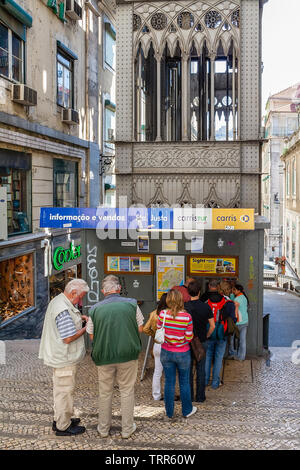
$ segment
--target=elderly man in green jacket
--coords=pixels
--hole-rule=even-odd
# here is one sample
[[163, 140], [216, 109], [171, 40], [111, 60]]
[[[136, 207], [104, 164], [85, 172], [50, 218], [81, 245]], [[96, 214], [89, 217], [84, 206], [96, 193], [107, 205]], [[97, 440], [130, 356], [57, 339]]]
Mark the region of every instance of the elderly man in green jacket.
[[108, 437], [111, 425], [112, 407], [112, 401], [115, 379], [118, 383], [121, 396], [122, 430], [122, 436], [125, 440], [134, 433], [136, 429], [133, 416], [134, 412], [134, 386], [136, 381], [138, 366], [138, 357], [141, 350], [141, 342], [139, 333], [142, 332], [144, 319], [135, 299], [120, 297], [121, 287], [117, 276], [109, 275], [102, 281], [102, 292], [105, 298], [90, 310], [87, 330], [93, 343], [92, 358], [98, 368], [99, 384], [99, 418], [98, 431], [101, 437]]
[[77, 365], [84, 357], [86, 352], [84, 338], [84, 334], [86, 330], [86, 326], [82, 326], [83, 320], [88, 320], [88, 317], [82, 316], [76, 306], [81, 303], [82, 299], [89, 290], [89, 287], [85, 281], [81, 279], [73, 279], [66, 286], [64, 292], [52, 299], [46, 311], [41, 339], [39, 354], [39, 358], [43, 360], [44, 364], [53, 368], [53, 387], [54, 409], [54, 419], [52, 428], [56, 433], [57, 436], [71, 436], [85, 432], [85, 427], [79, 426], [80, 418], [71, 418], [73, 414], [73, 397], [75, 386], [75, 380]]

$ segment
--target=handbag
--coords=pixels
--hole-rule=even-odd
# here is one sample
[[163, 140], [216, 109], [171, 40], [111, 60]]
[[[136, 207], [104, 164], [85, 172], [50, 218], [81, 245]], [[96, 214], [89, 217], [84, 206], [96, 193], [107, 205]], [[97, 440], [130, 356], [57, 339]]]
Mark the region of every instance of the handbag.
[[156, 343], [161, 344], [163, 344], [165, 340], [165, 331], [164, 324], [165, 326], [166, 311], [165, 313], [162, 327], [156, 331], [154, 339]]
[[191, 342], [192, 351], [195, 358], [197, 362], [198, 362], [205, 358], [206, 354], [206, 352], [203, 346], [200, 341], [199, 337], [195, 336]]

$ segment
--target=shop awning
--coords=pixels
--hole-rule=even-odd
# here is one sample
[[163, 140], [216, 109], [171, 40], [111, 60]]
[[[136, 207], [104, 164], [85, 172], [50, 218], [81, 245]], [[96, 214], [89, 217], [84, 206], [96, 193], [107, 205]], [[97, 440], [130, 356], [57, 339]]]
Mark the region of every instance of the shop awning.
[[32, 17], [22, 8], [13, 0], [0, 0], [0, 6], [1, 6], [11, 15], [26, 27], [31, 27], [32, 25]]

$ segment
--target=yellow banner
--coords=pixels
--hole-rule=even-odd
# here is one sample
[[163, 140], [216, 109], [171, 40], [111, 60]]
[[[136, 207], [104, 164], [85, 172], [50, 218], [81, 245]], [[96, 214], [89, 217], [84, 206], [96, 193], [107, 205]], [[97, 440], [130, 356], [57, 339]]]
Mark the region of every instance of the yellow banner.
[[212, 209], [212, 230], [255, 230], [254, 209]]
[[238, 274], [238, 257], [210, 256], [190, 256], [190, 268], [189, 273], [192, 275], [213, 275], [226, 277], [237, 276]]

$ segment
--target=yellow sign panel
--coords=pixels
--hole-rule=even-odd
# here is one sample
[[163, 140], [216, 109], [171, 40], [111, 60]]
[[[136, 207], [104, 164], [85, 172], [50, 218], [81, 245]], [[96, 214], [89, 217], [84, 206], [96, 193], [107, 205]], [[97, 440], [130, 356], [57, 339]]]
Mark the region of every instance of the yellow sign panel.
[[212, 230], [255, 230], [254, 209], [212, 209]]
[[225, 277], [238, 277], [238, 257], [226, 257], [222, 256], [189, 256], [189, 275], [209, 275]]

